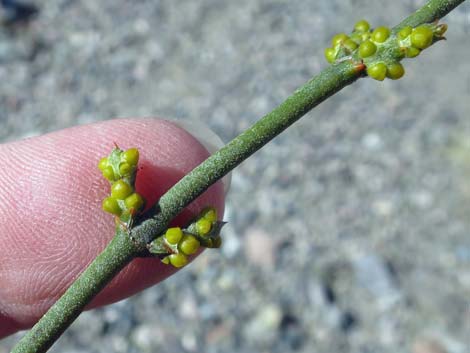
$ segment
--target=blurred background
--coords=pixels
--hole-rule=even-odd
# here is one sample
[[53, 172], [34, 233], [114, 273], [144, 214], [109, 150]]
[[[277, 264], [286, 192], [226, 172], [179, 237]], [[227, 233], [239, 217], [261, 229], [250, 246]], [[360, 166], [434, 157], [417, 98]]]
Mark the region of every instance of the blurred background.
[[[50, 351], [55, 352], [204, 352], [243, 353], [248, 352], [469, 353], [470, 346], [470, 6], [468, 2], [444, 18], [449, 25], [446, 42], [440, 42], [415, 59], [404, 62], [407, 73], [400, 81], [361, 80], [328, 100], [239, 167], [233, 174], [225, 219], [228, 223], [223, 232], [224, 244], [221, 251], [208, 251], [174, 277], [125, 301], [83, 314]], [[357, 20], [364, 18], [376, 25], [393, 25], [426, 2], [422, 0], [387, 1], [341, 0], [320, 1], [242, 0], [81, 1], [55, 0], [30, 2], [38, 8], [20, 11], [9, 1], [2, 0], [0, 38], [0, 142], [7, 142], [76, 125], [120, 117], [156, 116], [182, 120], [195, 120], [208, 125], [227, 142], [285, 99], [295, 89], [327, 65], [322, 55], [333, 33], [351, 30]], [[0, 341], [0, 353], [8, 352], [22, 333]]]

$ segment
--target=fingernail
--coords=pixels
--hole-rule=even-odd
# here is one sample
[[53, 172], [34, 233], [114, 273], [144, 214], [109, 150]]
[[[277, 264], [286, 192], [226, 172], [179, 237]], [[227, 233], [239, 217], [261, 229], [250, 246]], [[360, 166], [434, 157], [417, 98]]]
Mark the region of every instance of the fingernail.
[[[224, 146], [222, 139], [207, 125], [198, 121], [192, 120], [172, 120], [173, 123], [184, 129], [199, 141], [208, 151], [212, 155], [222, 147]], [[224, 186], [224, 193], [226, 196], [230, 188], [231, 180], [231, 172], [222, 178], [222, 182]]]

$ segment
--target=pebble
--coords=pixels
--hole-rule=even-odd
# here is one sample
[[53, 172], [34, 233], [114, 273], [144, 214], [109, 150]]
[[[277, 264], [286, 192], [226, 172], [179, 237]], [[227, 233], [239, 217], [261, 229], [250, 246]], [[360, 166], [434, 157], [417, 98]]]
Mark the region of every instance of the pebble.
[[381, 137], [380, 136], [380, 135], [371, 132], [364, 135], [361, 142], [362, 142], [363, 146], [370, 150], [375, 151], [380, 150], [383, 144]]
[[275, 262], [276, 241], [272, 238], [274, 237], [261, 229], [248, 229], [244, 236], [244, 244], [245, 256], [249, 263], [253, 265], [258, 266], [264, 269], [273, 269]]
[[438, 340], [424, 338], [420, 338], [415, 341], [412, 346], [412, 352], [415, 353], [449, 353], [442, 344], [437, 341]]
[[280, 307], [274, 304], [265, 304], [247, 324], [243, 330], [245, 338], [249, 341], [255, 343], [265, 343], [271, 341], [276, 336], [278, 328], [281, 322], [283, 313]]
[[358, 284], [367, 289], [375, 298], [383, 309], [386, 310], [395, 304], [401, 297], [401, 293], [396, 285], [391, 273], [383, 259], [374, 254], [369, 254], [365, 255], [361, 255], [353, 261], [353, 265]]
[[153, 347], [155, 347], [162, 343], [164, 339], [161, 332], [158, 327], [156, 327], [150, 324], [144, 324], [136, 327], [132, 335], [132, 338], [137, 346], [144, 351], [149, 351]]
[[232, 330], [229, 325], [225, 324], [226, 323], [222, 323], [218, 325], [217, 325], [208, 331], [205, 338], [207, 344], [210, 345], [216, 345], [220, 342], [227, 339], [232, 334]]

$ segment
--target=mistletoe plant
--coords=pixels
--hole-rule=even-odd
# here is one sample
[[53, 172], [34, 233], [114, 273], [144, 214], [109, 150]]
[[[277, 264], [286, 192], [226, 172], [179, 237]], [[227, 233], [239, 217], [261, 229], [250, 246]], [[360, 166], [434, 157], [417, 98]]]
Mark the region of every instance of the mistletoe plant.
[[369, 23], [363, 20], [357, 22], [351, 34], [341, 33], [333, 37], [330, 47], [325, 50], [325, 57], [331, 65], [298, 89], [280, 105], [218, 151], [184, 177], [146, 211], [142, 212], [145, 203], [141, 195], [135, 192], [134, 186], [139, 154], [134, 148], [123, 151], [117, 148], [99, 162], [99, 168], [111, 184], [111, 195], [103, 201], [103, 209], [115, 216], [116, 230], [115, 236], [108, 245], [50, 309], [13, 349], [14, 353], [30, 353], [45, 352], [77, 317], [83, 309], [120, 270], [136, 257], [145, 256], [157, 256], [165, 263], [180, 268], [188, 262], [188, 257], [194, 254], [202, 247], [218, 248], [221, 242], [219, 232], [223, 222], [218, 221], [216, 211], [209, 205], [198, 217], [185, 227], [168, 228], [169, 223], [190, 203], [226, 174], [313, 108], [333, 94], [362, 77], [369, 77], [381, 81], [386, 78], [397, 79], [404, 75], [404, 69], [401, 63], [402, 59], [417, 57], [423, 50], [442, 39], [447, 27], [436, 22], [465, 0], [429, 0], [423, 7], [392, 29], [382, 26], [371, 29]]

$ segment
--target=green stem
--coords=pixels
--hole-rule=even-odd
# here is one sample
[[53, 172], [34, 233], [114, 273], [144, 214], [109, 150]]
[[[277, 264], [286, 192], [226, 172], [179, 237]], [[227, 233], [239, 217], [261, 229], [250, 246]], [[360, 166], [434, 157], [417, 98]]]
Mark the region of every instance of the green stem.
[[429, 0], [424, 6], [419, 9], [414, 13], [405, 19], [398, 25], [394, 29], [394, 31], [397, 31], [405, 26], [415, 27], [421, 24], [425, 23], [429, 23], [433, 22], [442, 18], [459, 5], [466, 0]]
[[99, 254], [89, 266], [67, 290], [65, 294], [56, 302], [40, 320], [19, 342], [14, 348], [12, 352], [46, 352], [50, 347], [61, 335], [78, 316], [86, 305], [95, 297], [116, 274], [135, 257], [138, 249], [127, 234], [118, 231], [117, 234], [107, 246], [102, 253]]
[[[18, 343], [13, 349], [12, 353], [34, 353], [45, 352], [77, 317], [83, 309], [125, 265], [142, 252], [142, 247], [164, 231], [168, 223], [190, 203], [200, 195], [209, 187], [313, 108], [333, 94], [355, 81], [362, 74], [359, 66], [347, 61], [330, 66], [299, 89], [283, 103], [221, 149], [196, 168], [162, 196], [158, 204], [160, 212], [136, 226], [132, 232], [137, 242], [133, 242], [127, 235], [119, 231], [107, 247], [90, 265], [69, 288], [65, 293], [23, 338]], [[429, 23], [444, 16], [465, 0], [430, 0], [420, 9], [394, 28], [395, 31], [406, 25], [416, 26], [423, 23]]]
[[133, 229], [133, 236], [142, 243], [147, 243], [165, 230], [169, 222], [177, 215], [191, 202], [200, 195], [209, 187], [229, 172], [314, 107], [355, 80], [360, 76], [363, 66], [357, 66], [349, 61], [328, 67], [296, 91], [279, 106], [214, 154], [188, 174], [159, 199], [159, 211], [154, 217], [144, 221]]

